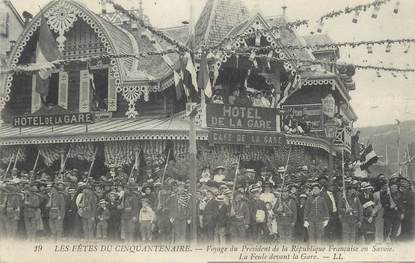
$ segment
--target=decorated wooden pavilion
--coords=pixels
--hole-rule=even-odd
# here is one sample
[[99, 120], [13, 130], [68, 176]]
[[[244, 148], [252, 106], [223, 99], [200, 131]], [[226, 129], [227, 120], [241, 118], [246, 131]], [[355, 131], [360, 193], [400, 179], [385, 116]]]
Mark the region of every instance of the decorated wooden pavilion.
[[[66, 159], [86, 161], [98, 160], [105, 167], [130, 167], [137, 164], [140, 158], [146, 159], [146, 165], [161, 166], [170, 151], [177, 160], [185, 160], [188, 151], [189, 123], [185, 116], [186, 96], [179, 96], [174, 77], [177, 64], [182, 58], [178, 54], [146, 55], [150, 52], [158, 52], [171, 48], [169, 44], [120, 12], [96, 14], [78, 2], [63, 0], [54, 0], [45, 6], [24, 29], [11, 53], [8, 63], [9, 72], [0, 86], [0, 109], [3, 123], [0, 128], [1, 160], [5, 166], [13, 160], [17, 160], [22, 168], [30, 169], [38, 151], [45, 166], [66, 164]], [[220, 47], [209, 52], [208, 64], [213, 90], [219, 90], [224, 99], [223, 104], [214, 104], [212, 99], [203, 100], [200, 89], [195, 89], [192, 101], [202, 104], [197, 119], [197, 134], [199, 157], [202, 166], [230, 165], [239, 160], [259, 168], [270, 158], [280, 165], [284, 165], [290, 146], [292, 150], [292, 166], [318, 162], [328, 163], [328, 153], [335, 155], [337, 151], [350, 151], [350, 136], [356, 116], [350, 104], [350, 91], [355, 88], [351, 78], [354, 70], [348, 67], [340, 68], [335, 67], [327, 68], [297, 61], [303, 60], [327, 59], [331, 61], [339, 59], [338, 50], [289, 50], [285, 45], [305, 45], [314, 41], [331, 41], [321, 34], [312, 38], [301, 38], [294, 30], [286, 28], [287, 20], [285, 16], [267, 18], [258, 13], [250, 14], [240, 0], [208, 0], [195, 26], [193, 42], [187, 26], [165, 28], [160, 31], [185, 45], [194, 47], [195, 70], [200, 72], [202, 52], [206, 47]], [[65, 61], [51, 74], [49, 91], [46, 98], [41, 98], [36, 89], [36, 71], [16, 73], [12, 70], [36, 63], [36, 49], [42, 17], [46, 20]], [[240, 86], [266, 94], [274, 99], [273, 107], [265, 108], [230, 104], [228, 97]], [[326, 121], [336, 113], [341, 114], [347, 125], [335, 127], [334, 140], [327, 138]], [[311, 129], [306, 133], [291, 131], [286, 122], [287, 116], [293, 120], [306, 117]], [[141, 10], [133, 10], [138, 16], [150, 23]], [[241, 47], [250, 51], [246, 56], [237, 52]], [[138, 59], [122, 54], [142, 54]], [[282, 25], [278, 30], [270, 30], [274, 25]]]

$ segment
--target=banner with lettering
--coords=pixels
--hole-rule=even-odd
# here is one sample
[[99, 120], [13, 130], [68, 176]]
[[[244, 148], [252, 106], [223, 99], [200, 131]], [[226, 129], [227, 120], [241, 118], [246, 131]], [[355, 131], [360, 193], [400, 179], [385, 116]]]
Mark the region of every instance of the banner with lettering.
[[240, 106], [221, 104], [207, 104], [207, 126], [210, 128], [237, 129], [267, 131], [279, 131], [279, 114], [276, 108], [266, 108], [254, 107]]

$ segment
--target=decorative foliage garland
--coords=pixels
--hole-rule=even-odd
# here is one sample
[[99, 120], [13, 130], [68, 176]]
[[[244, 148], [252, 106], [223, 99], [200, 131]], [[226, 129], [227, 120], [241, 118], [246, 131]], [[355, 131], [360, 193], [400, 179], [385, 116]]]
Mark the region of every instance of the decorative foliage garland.
[[93, 161], [96, 157], [96, 151], [97, 147], [95, 144], [91, 143], [82, 143], [78, 144], [72, 144], [69, 146], [68, 157], [69, 158], [83, 160], [89, 161], [89, 162]]
[[[24, 146], [1, 146], [0, 149], [0, 160], [2, 163], [7, 165], [10, 161], [11, 158], [13, 157], [12, 163], [13, 161], [13, 164], [17, 158], [18, 163], [19, 162], [24, 161], [26, 158], [26, 147]], [[18, 152], [18, 156], [17, 154]]]
[[138, 146], [136, 143], [129, 141], [119, 141], [115, 142], [104, 142], [105, 165], [108, 167], [121, 167], [126, 166], [132, 164], [135, 158], [135, 152], [139, 150]]
[[66, 154], [66, 145], [60, 144], [47, 144], [45, 145], [39, 145], [38, 148], [40, 156], [42, 156], [44, 162], [47, 166], [51, 166], [55, 161], [60, 160], [61, 156], [61, 152]]

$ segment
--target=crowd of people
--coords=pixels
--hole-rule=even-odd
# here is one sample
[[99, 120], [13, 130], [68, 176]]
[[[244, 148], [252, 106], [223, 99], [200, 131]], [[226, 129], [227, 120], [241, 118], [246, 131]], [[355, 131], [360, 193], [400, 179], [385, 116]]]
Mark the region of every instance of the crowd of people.
[[46, 171], [37, 173], [21, 171], [14, 169], [7, 176], [4, 170], [0, 170], [0, 238], [16, 238], [34, 240], [43, 238], [58, 240], [63, 238], [78, 239], [98, 239], [118, 241], [186, 242], [190, 237], [191, 224], [196, 224], [199, 242], [222, 244], [229, 242], [343, 242], [347, 243], [362, 242], [412, 240], [414, 236], [414, 208], [415, 196], [410, 180], [400, 176], [389, 178], [382, 174], [371, 180], [337, 176], [329, 179], [325, 174], [296, 182], [286, 168], [253, 170], [245, 167], [232, 172], [220, 166], [212, 170], [204, 169], [198, 179], [196, 202], [197, 220], [192, 220], [192, 198], [189, 179], [158, 173], [146, 168], [146, 176], [130, 177], [120, 169], [111, 171], [108, 175], [98, 177], [88, 176], [88, 172], [81, 172], [75, 169], [62, 173], [50, 174]]

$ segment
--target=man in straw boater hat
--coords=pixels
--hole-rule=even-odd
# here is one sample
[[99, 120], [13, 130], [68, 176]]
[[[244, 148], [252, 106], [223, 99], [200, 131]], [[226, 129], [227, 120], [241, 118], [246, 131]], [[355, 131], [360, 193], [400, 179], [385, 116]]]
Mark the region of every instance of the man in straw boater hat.
[[119, 206], [122, 212], [121, 217], [121, 239], [127, 241], [133, 241], [135, 232], [136, 232], [139, 213], [141, 206], [139, 200], [139, 196], [135, 192], [138, 188], [137, 184], [133, 182], [129, 182], [125, 190], [123, 197], [121, 198], [121, 202]]
[[201, 213], [201, 219], [204, 236], [206, 242], [212, 242], [214, 241], [214, 237], [216, 222], [216, 217], [218, 213], [218, 208], [219, 204], [215, 197], [215, 192], [219, 191], [214, 187], [212, 186], [207, 189], [206, 194], [206, 204], [204, 208]]
[[169, 211], [170, 222], [171, 222], [173, 227], [172, 232], [172, 241], [175, 243], [181, 243], [185, 242], [186, 235], [187, 225], [191, 223], [191, 196], [188, 192], [185, 187], [185, 183], [180, 181], [177, 184], [177, 189], [176, 193], [171, 196]]
[[267, 210], [265, 204], [266, 203], [259, 198], [262, 192], [262, 187], [256, 184], [250, 188], [251, 197], [248, 202], [248, 205], [250, 209], [251, 220], [250, 221], [250, 232], [252, 241], [259, 241], [268, 235], [267, 220], [268, 215], [267, 214]]
[[344, 243], [351, 243], [356, 242], [356, 237], [358, 229], [362, 226], [363, 216], [363, 211], [362, 206], [358, 197], [357, 188], [357, 183], [352, 181], [346, 185], [346, 196], [342, 196], [339, 201], [339, 217], [342, 224], [342, 239]]
[[101, 199], [99, 202], [97, 210], [97, 217], [96, 234], [96, 238], [99, 239], [107, 239], [108, 235], [108, 221], [110, 217], [110, 212], [108, 208], [108, 203], [105, 199]]
[[63, 232], [63, 223], [65, 215], [66, 209], [66, 205], [65, 196], [64, 192], [59, 190], [59, 185], [65, 184], [61, 181], [57, 181], [52, 187], [49, 200], [46, 206], [49, 210], [49, 225], [51, 233], [51, 237], [55, 240], [61, 239]]
[[329, 218], [329, 213], [326, 201], [324, 199], [320, 194], [321, 186], [317, 183], [311, 184], [311, 196], [308, 197], [304, 208], [304, 227], [306, 227], [308, 231], [309, 240], [315, 243], [322, 241], [322, 237], [324, 233], [324, 228], [327, 226]]
[[96, 225], [96, 210], [98, 201], [96, 196], [93, 191], [91, 186], [88, 182], [88, 184], [83, 185], [82, 197], [81, 195], [78, 206], [78, 214], [81, 216], [83, 234], [85, 239], [89, 240], [94, 238], [94, 233]]

